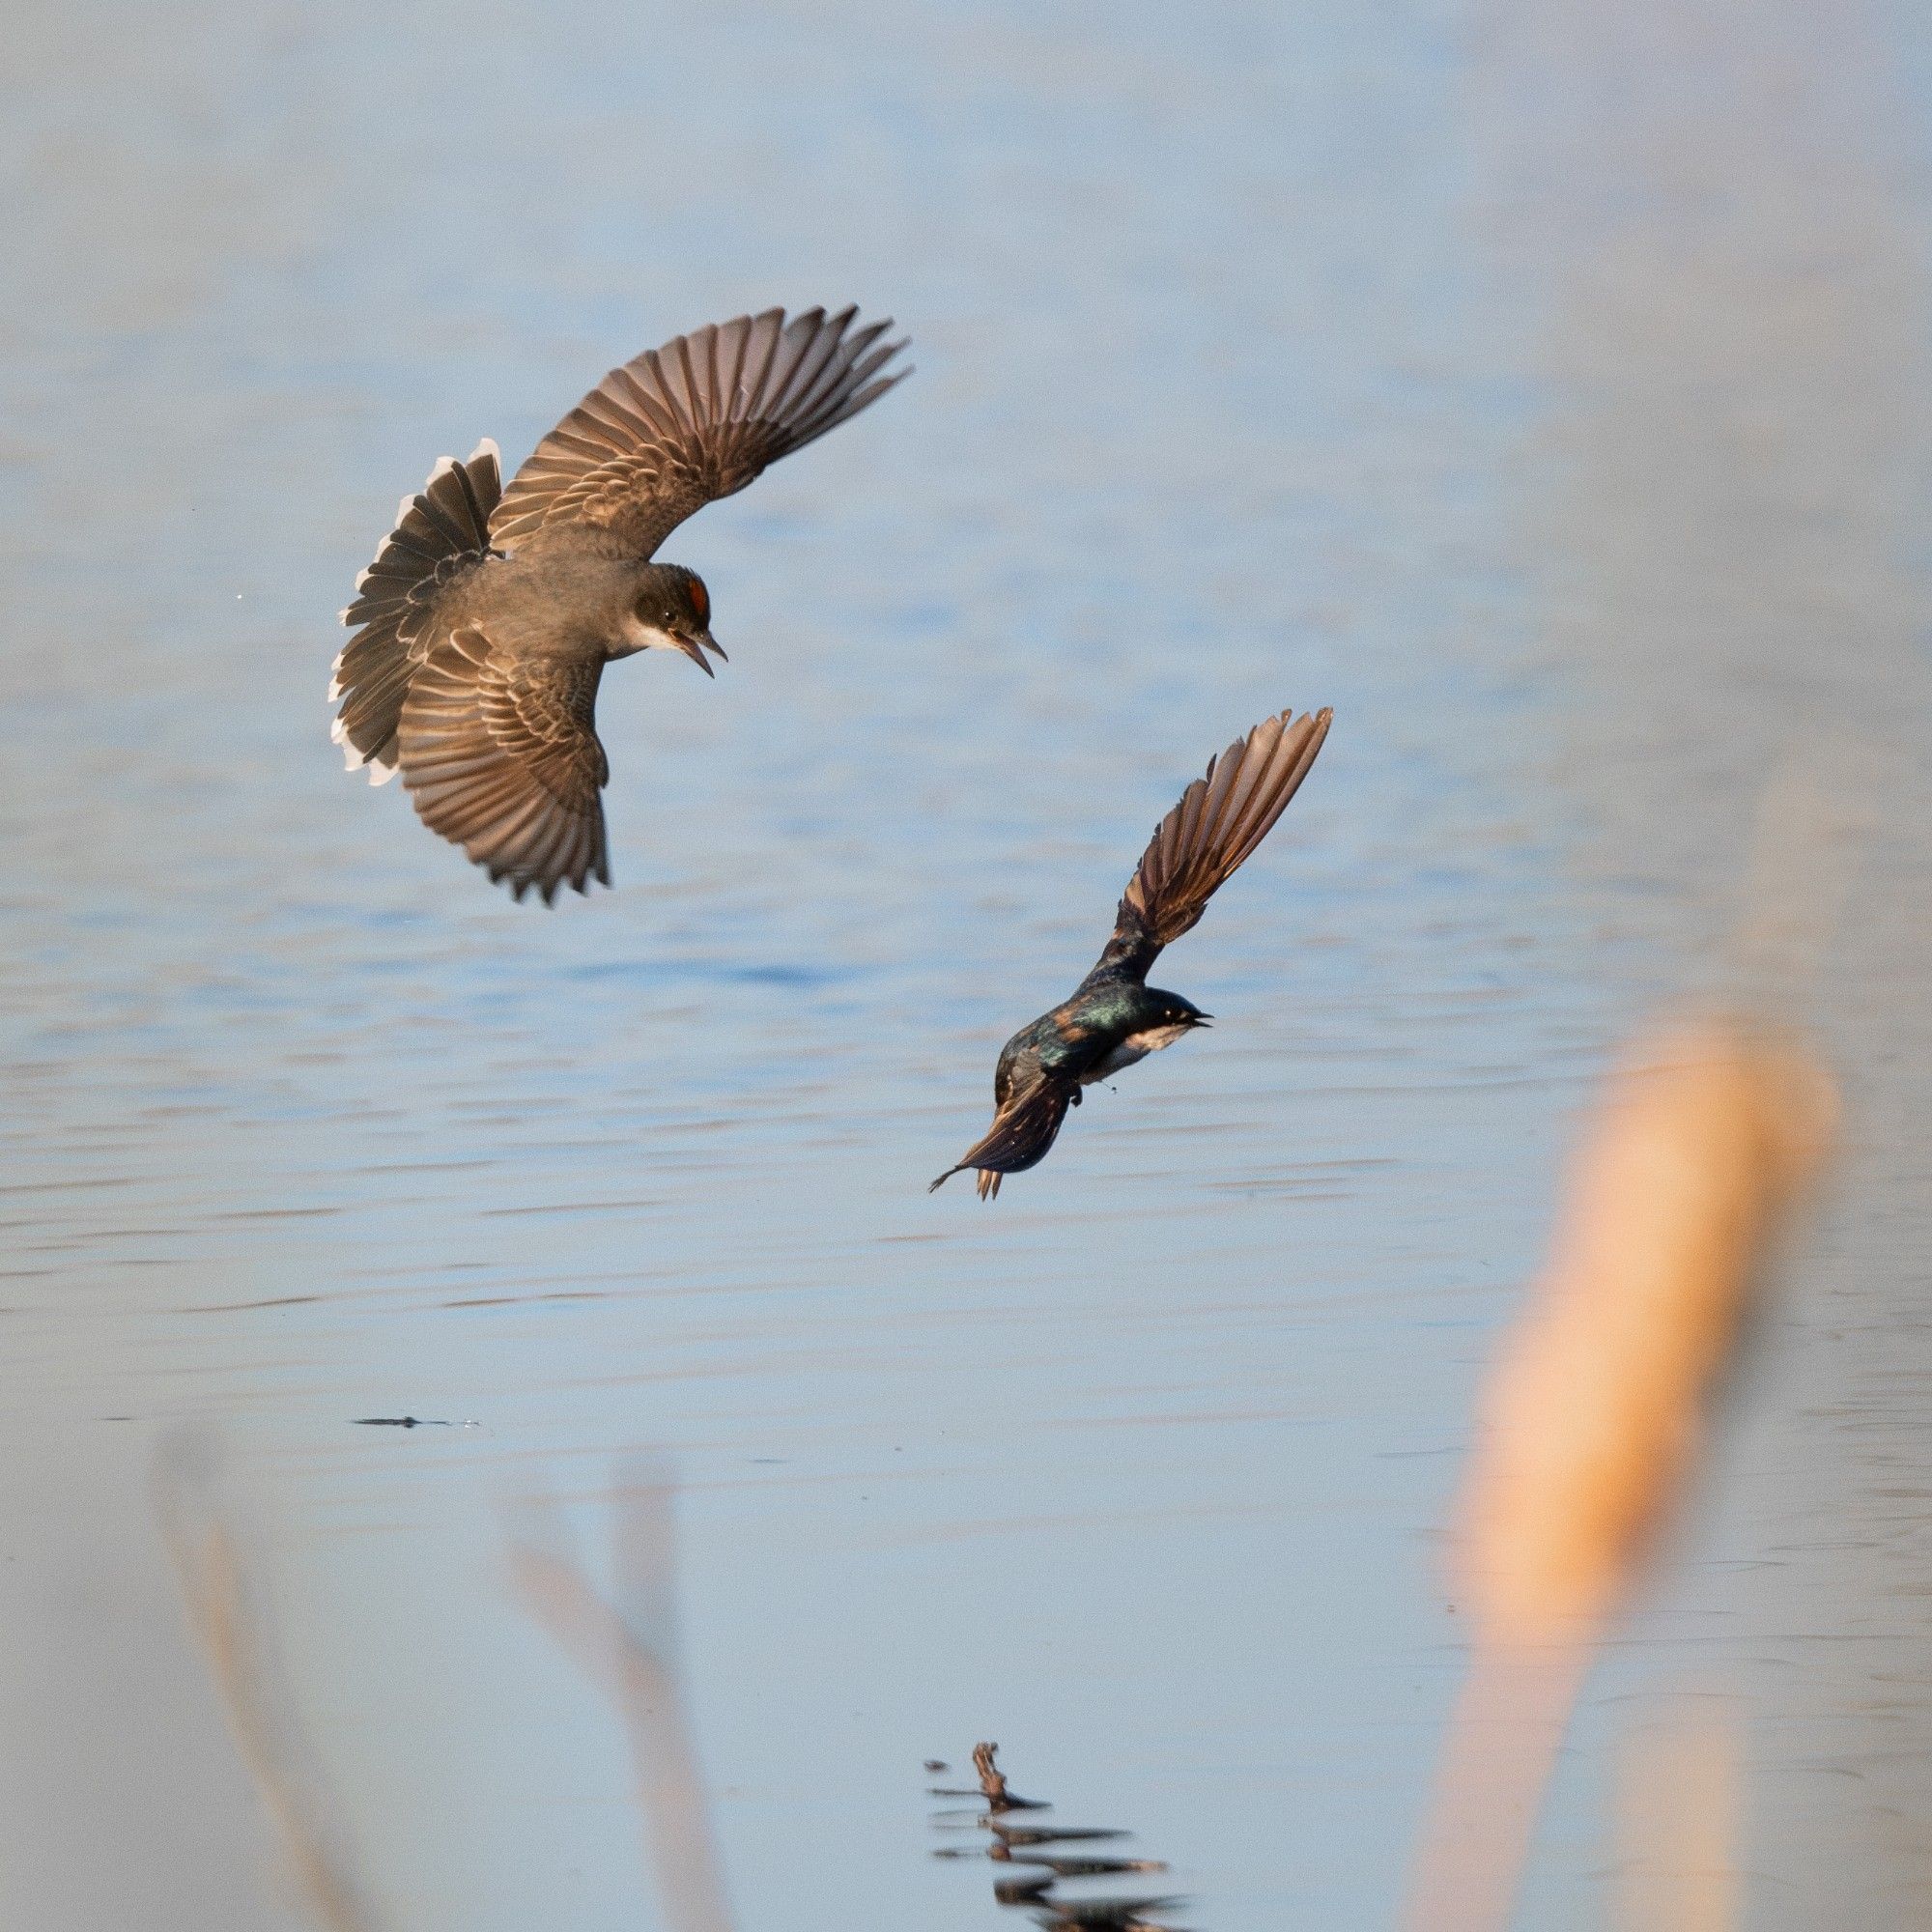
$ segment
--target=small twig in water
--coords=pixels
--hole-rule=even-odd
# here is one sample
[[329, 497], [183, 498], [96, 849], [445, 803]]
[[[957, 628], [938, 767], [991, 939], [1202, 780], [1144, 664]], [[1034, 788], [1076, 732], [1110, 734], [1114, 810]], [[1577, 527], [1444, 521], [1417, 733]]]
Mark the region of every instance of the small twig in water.
[[996, 1814], [1018, 1809], [1050, 1809], [1049, 1805], [1037, 1801], [1027, 1800], [1011, 1793], [996, 1764], [997, 1743], [982, 1742], [975, 1746], [973, 1753], [974, 1766], [979, 1778], [980, 1794], [987, 1800], [989, 1811]]

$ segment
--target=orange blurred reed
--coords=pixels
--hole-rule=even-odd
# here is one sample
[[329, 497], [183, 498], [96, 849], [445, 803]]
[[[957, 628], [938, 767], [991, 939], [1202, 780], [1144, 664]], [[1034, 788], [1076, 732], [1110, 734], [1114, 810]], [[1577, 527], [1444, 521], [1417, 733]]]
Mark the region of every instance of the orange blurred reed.
[[1460, 1508], [1455, 1565], [1460, 1599], [1476, 1624], [1471, 1669], [1452, 1723], [1411, 1881], [1408, 1925], [1431, 1932], [1498, 1932], [1506, 1923], [1544, 1785], [1598, 1635], [1634, 1588], [1644, 1557], [1688, 1485], [1713, 1386], [1737, 1346], [1756, 1280], [1784, 1215], [1818, 1171], [1836, 1134], [1837, 1099], [1831, 1078], [1796, 1041], [1730, 1019], [1683, 1025], [1644, 1042], [1613, 1075], [1570, 1171], [1550, 1261], [1500, 1351], [1481, 1399], [1476, 1445]]
[[1615, 1073], [1572, 1169], [1550, 1261], [1492, 1372], [1480, 1405], [1477, 1448], [1465, 1488], [1457, 1565], [1484, 1640], [1520, 1644], [1574, 1636], [1611, 1614], [1633, 1581], [1644, 1551], [1685, 1486], [1703, 1427], [1704, 1398], [1737, 1344], [1758, 1268], [1784, 1210], [1814, 1175], [1835, 1132], [1837, 1106], [1832, 1080], [1796, 1043], [1727, 1022], [1707, 1022], [1652, 1039]]
[[1726, 1698], [1680, 1693], [1665, 1698], [1625, 1736], [1616, 1782], [1616, 1924], [1622, 1932], [1732, 1932], [1741, 1923], [1743, 1877], [1738, 1861], [1743, 1747], [1738, 1709]]

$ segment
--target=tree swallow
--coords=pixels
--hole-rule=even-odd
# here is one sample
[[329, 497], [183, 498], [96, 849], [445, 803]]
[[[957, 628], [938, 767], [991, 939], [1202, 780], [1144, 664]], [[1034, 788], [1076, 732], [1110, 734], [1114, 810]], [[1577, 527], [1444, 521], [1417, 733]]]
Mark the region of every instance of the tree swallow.
[[1171, 1044], [1211, 1019], [1181, 995], [1147, 986], [1146, 976], [1164, 947], [1195, 926], [1215, 890], [1246, 860], [1271, 829], [1312, 766], [1329, 729], [1331, 711], [1293, 718], [1291, 709], [1259, 724], [1212, 760], [1157, 828], [1119, 905], [1115, 930], [1098, 961], [1071, 997], [1016, 1033], [1001, 1050], [995, 1077], [996, 1119], [986, 1135], [930, 1186], [935, 1190], [955, 1173], [977, 1168], [980, 1198], [997, 1196], [1003, 1175], [1031, 1168], [1045, 1156], [1082, 1089]]

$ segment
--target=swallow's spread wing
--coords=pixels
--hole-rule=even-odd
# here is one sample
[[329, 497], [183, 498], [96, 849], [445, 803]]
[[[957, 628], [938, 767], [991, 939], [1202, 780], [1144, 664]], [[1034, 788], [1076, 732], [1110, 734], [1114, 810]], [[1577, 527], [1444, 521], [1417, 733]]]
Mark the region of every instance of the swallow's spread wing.
[[817, 307], [788, 321], [778, 309], [699, 329], [611, 371], [541, 442], [515, 476], [491, 520], [491, 538], [498, 547], [513, 548], [548, 524], [576, 522], [612, 529], [641, 557], [648, 557], [675, 526], [706, 503], [743, 489], [770, 463], [809, 442], [862, 410], [911, 370], [881, 373], [905, 343], [880, 343], [890, 320], [852, 329], [855, 308], [829, 317]]
[[489, 554], [488, 521], [500, 497], [497, 447], [487, 440], [463, 463], [444, 458], [419, 494], [403, 499], [395, 526], [356, 582], [356, 597], [340, 615], [355, 632], [334, 665], [328, 697], [342, 705], [331, 735], [345, 747], [350, 768], [370, 764], [372, 781], [383, 782], [395, 774], [398, 727], [411, 682], [436, 632], [438, 607], [450, 586], [483, 562]]
[[1216, 889], [1248, 858], [1273, 826], [1311, 767], [1327, 734], [1332, 715], [1328, 709], [1295, 719], [1291, 710], [1263, 722], [1209, 762], [1205, 777], [1192, 782], [1155, 832], [1119, 906], [1116, 929], [1094, 971], [1122, 970], [1142, 980], [1162, 949], [1194, 926]]
[[974, 1168], [980, 1169], [979, 1189], [981, 1199], [997, 1194], [1002, 1175], [1034, 1167], [1051, 1148], [1078, 1089], [1076, 1084], [1050, 1076], [1037, 1075], [1007, 1097], [986, 1135], [952, 1167], [930, 1183], [932, 1192], [953, 1174]]
[[402, 776], [423, 821], [488, 869], [492, 881], [507, 879], [517, 898], [534, 887], [548, 904], [563, 882], [583, 893], [591, 876], [609, 885], [608, 859], [600, 792], [609, 776], [606, 755], [594, 730], [594, 705], [603, 664], [600, 656], [505, 658], [474, 626], [465, 626], [432, 649], [413, 678], [401, 717], [399, 736]]

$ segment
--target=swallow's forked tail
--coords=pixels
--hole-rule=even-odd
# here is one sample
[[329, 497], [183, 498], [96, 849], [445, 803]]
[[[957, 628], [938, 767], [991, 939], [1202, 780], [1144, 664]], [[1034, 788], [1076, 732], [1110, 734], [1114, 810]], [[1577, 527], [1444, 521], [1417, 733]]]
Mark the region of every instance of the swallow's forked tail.
[[[978, 1193], [982, 1201], [997, 1196], [1003, 1176], [999, 1171], [980, 1168], [978, 1172]], [[928, 1193], [936, 1191], [955, 1174], [968, 1171], [971, 1163], [965, 1163], [949, 1169], [938, 1177], [929, 1184]]]

